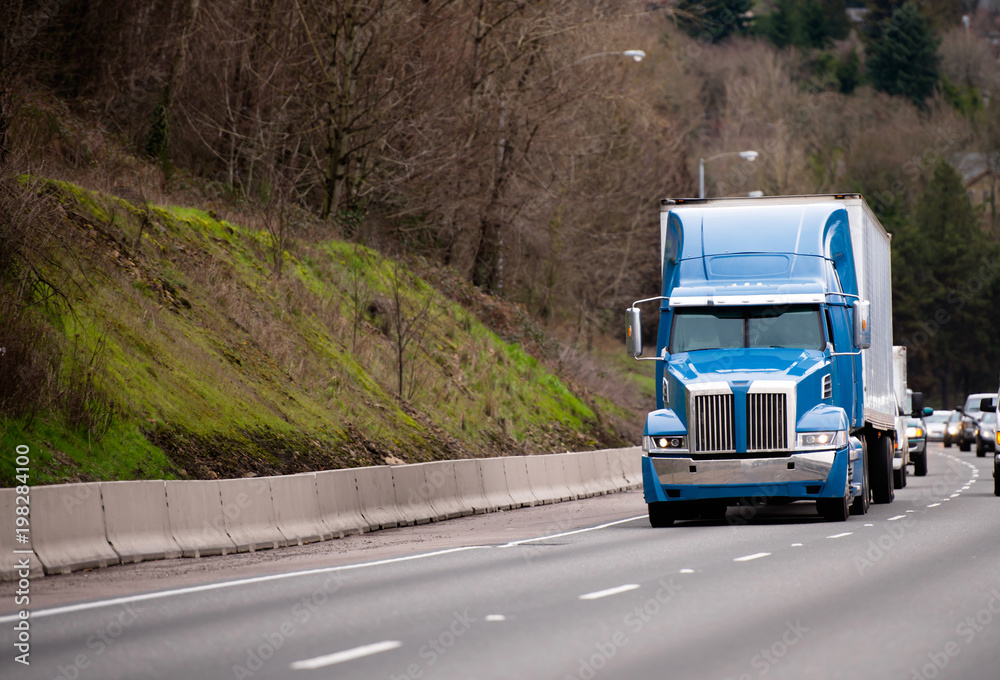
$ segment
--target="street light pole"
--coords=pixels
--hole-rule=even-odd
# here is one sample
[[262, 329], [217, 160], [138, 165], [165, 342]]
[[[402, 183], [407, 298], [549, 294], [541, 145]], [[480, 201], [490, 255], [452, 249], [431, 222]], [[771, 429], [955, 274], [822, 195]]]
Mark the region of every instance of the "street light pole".
[[758, 156], [759, 152], [752, 150], [733, 152], [726, 152], [714, 155], [707, 158], [699, 158], [699, 198], [705, 198], [705, 189], [704, 164], [723, 157], [737, 155], [749, 162], [753, 162]]

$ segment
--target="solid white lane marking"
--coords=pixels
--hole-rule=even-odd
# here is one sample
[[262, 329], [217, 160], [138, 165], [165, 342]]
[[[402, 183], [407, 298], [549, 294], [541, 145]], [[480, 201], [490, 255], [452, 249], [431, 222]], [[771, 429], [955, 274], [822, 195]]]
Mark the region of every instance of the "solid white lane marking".
[[496, 614], [490, 614], [485, 617], [485, 621], [490, 622], [501, 622], [506, 621], [506, 617], [504, 615]]
[[852, 535], [854, 533], [852, 532], [843, 532], [845, 533], [834, 534], [836, 535], [827, 536], [828, 539], [836, 539]]
[[744, 562], [754, 560], [772, 555], [768, 552], [761, 552], [733, 559], [738, 562]]
[[[40, 610], [31, 612], [31, 617], [36, 618], [76, 612], [168, 597], [206, 592], [228, 588], [263, 583], [297, 577], [346, 571], [425, 558], [478, 549], [489, 549], [491, 546], [466, 546], [433, 552], [386, 559], [363, 563], [275, 574], [263, 576], [148, 593]], [[18, 620], [18, 614], [0, 616], [0, 624]]]
[[497, 547], [504, 548], [515, 547], [526, 543], [562, 537], [601, 529], [617, 525], [642, 519], [647, 519], [647, 515], [641, 515], [596, 526], [544, 536], [510, 542]]
[[295, 670], [313, 670], [395, 649], [403, 644], [399, 641], [384, 641], [377, 643], [361, 646], [335, 653], [304, 660], [293, 662], [290, 667]]
[[626, 584], [621, 586], [593, 592], [579, 596], [579, 599], [584, 600], [595, 600], [633, 590], [640, 588], [640, 584]]
[[930, 504], [925, 507], [929, 508], [938, 507], [942, 504], [940, 502], [936, 503]]
[[905, 514], [903, 515], [898, 515], [890, 518], [889, 517], [887, 521], [894, 521], [905, 518]]

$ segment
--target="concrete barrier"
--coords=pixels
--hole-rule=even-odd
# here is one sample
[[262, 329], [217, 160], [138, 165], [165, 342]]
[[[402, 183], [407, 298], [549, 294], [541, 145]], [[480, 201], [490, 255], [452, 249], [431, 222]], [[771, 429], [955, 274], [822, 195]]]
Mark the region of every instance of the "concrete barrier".
[[486, 497], [482, 472], [481, 461], [476, 459], [453, 460], [456, 482], [459, 495], [459, 503], [460, 507], [471, 509], [473, 514], [481, 514], [498, 510], [498, 506], [494, 504]]
[[107, 539], [124, 564], [151, 560], [181, 557], [182, 551], [172, 536], [169, 523], [165, 484], [162, 480], [150, 481], [121, 481], [100, 483]]
[[562, 462], [567, 481], [568, 489], [573, 498], [580, 499], [589, 497], [591, 494], [588, 490], [583, 480], [583, 475], [579, 459], [577, 455], [555, 454], [563, 456]]
[[334, 536], [339, 538], [351, 534], [359, 534], [379, 528], [378, 524], [371, 524], [362, 514], [355, 473], [353, 469], [342, 469], [315, 473], [320, 513], [321, 518]]
[[580, 453], [568, 453], [566, 457], [574, 457], [579, 463], [581, 471], [582, 480], [588, 496], [603, 495], [605, 492], [602, 483], [598, 476], [598, 470], [596, 461], [593, 452], [582, 452]]
[[426, 464], [411, 464], [391, 467], [395, 504], [403, 518], [399, 525], [406, 526], [412, 524], [425, 524], [433, 521], [445, 519], [444, 515], [439, 513], [433, 506], [430, 499], [430, 495], [432, 488], [427, 479], [428, 468]]
[[630, 489], [640, 487], [642, 483], [641, 460], [642, 452], [641, 447], [630, 447], [614, 450], [617, 454], [622, 473], [625, 479], [625, 488]]
[[51, 486], [31, 487], [30, 516], [33, 547], [47, 574], [58, 573], [69, 573], [74, 570], [107, 566], [119, 563], [119, 557], [108, 542], [106, 537], [100, 483], [86, 483]]
[[[17, 501], [17, 493], [15, 488], [1, 488], [0, 493], [0, 518], [5, 524], [0, 530], [0, 581], [11, 580], [17, 581], [22, 578], [43, 576], [44, 572], [42, 565], [32, 548], [30, 518], [31, 490], [28, 490], [27, 503]], [[28, 542], [21, 543], [16, 540], [18, 535], [24, 536]], [[23, 517], [22, 527], [17, 526], [18, 517]], [[22, 515], [17, 513], [17, 507], [25, 508]], [[17, 528], [26, 529], [19, 534]]]
[[499, 458], [478, 459], [482, 477], [484, 494], [490, 508], [497, 510], [505, 510], [517, 507], [509, 493], [503, 459]]
[[227, 532], [240, 552], [279, 548], [287, 545], [287, 539], [277, 527], [274, 508], [269, 485], [267, 479], [232, 479], [219, 481]]
[[450, 519], [473, 514], [474, 508], [462, 503], [457, 477], [455, 461], [439, 461], [424, 464], [426, 473], [428, 497], [439, 519]]
[[531, 490], [524, 456], [503, 457], [504, 470], [507, 481], [508, 491], [516, 507], [529, 507], [539, 504]]
[[575, 499], [576, 495], [569, 489], [569, 481], [563, 460], [565, 456], [560, 454], [546, 454], [538, 457], [544, 459], [550, 487], [550, 491], [554, 502], [562, 502]]
[[276, 525], [290, 545], [300, 545], [331, 539], [332, 531], [322, 522], [317, 491], [315, 473], [305, 473], [292, 475], [267, 477], [275, 514]]
[[185, 557], [197, 557], [213, 555], [224, 555], [238, 551], [236, 546], [227, 533], [219, 482], [215, 480], [193, 480], [187, 481], [167, 480], [165, 486], [168, 515], [172, 535]]
[[406, 525], [407, 521], [397, 509], [393, 485], [392, 472], [390, 466], [373, 466], [355, 469], [356, 483], [361, 503], [361, 512], [370, 525], [383, 529]]
[[624, 486], [624, 479], [613, 474], [609, 455], [607, 451], [595, 451], [589, 452], [593, 459], [596, 467], [596, 478], [603, 494], [607, 494], [617, 491]]

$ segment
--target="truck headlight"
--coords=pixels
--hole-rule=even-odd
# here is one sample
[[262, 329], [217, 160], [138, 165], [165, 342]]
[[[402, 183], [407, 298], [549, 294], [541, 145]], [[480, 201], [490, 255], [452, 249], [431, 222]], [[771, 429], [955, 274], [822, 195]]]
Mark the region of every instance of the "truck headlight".
[[679, 453], [688, 451], [687, 441], [687, 437], [682, 435], [658, 435], [654, 436], [644, 436], [643, 441], [643, 450], [648, 453]]
[[847, 437], [846, 431], [829, 431], [825, 432], [813, 432], [797, 433], [796, 444], [796, 449], [838, 449], [842, 448], [846, 445]]

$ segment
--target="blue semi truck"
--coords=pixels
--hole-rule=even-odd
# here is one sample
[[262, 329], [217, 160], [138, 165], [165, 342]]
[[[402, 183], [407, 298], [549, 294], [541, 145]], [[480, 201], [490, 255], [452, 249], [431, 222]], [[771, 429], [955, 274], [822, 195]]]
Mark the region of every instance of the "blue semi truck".
[[[643, 431], [642, 482], [651, 525], [661, 527], [682, 519], [723, 518], [729, 506], [814, 500], [819, 514], [831, 522], [867, 512], [870, 503], [889, 503], [894, 499], [893, 456], [899, 412], [892, 377], [890, 238], [860, 194], [814, 196], [662, 200], [660, 210], [662, 289], [659, 296], [637, 301], [627, 311], [627, 349], [633, 357], [656, 362], [657, 408], [647, 415]], [[655, 357], [644, 357], [640, 307], [659, 307]]]

